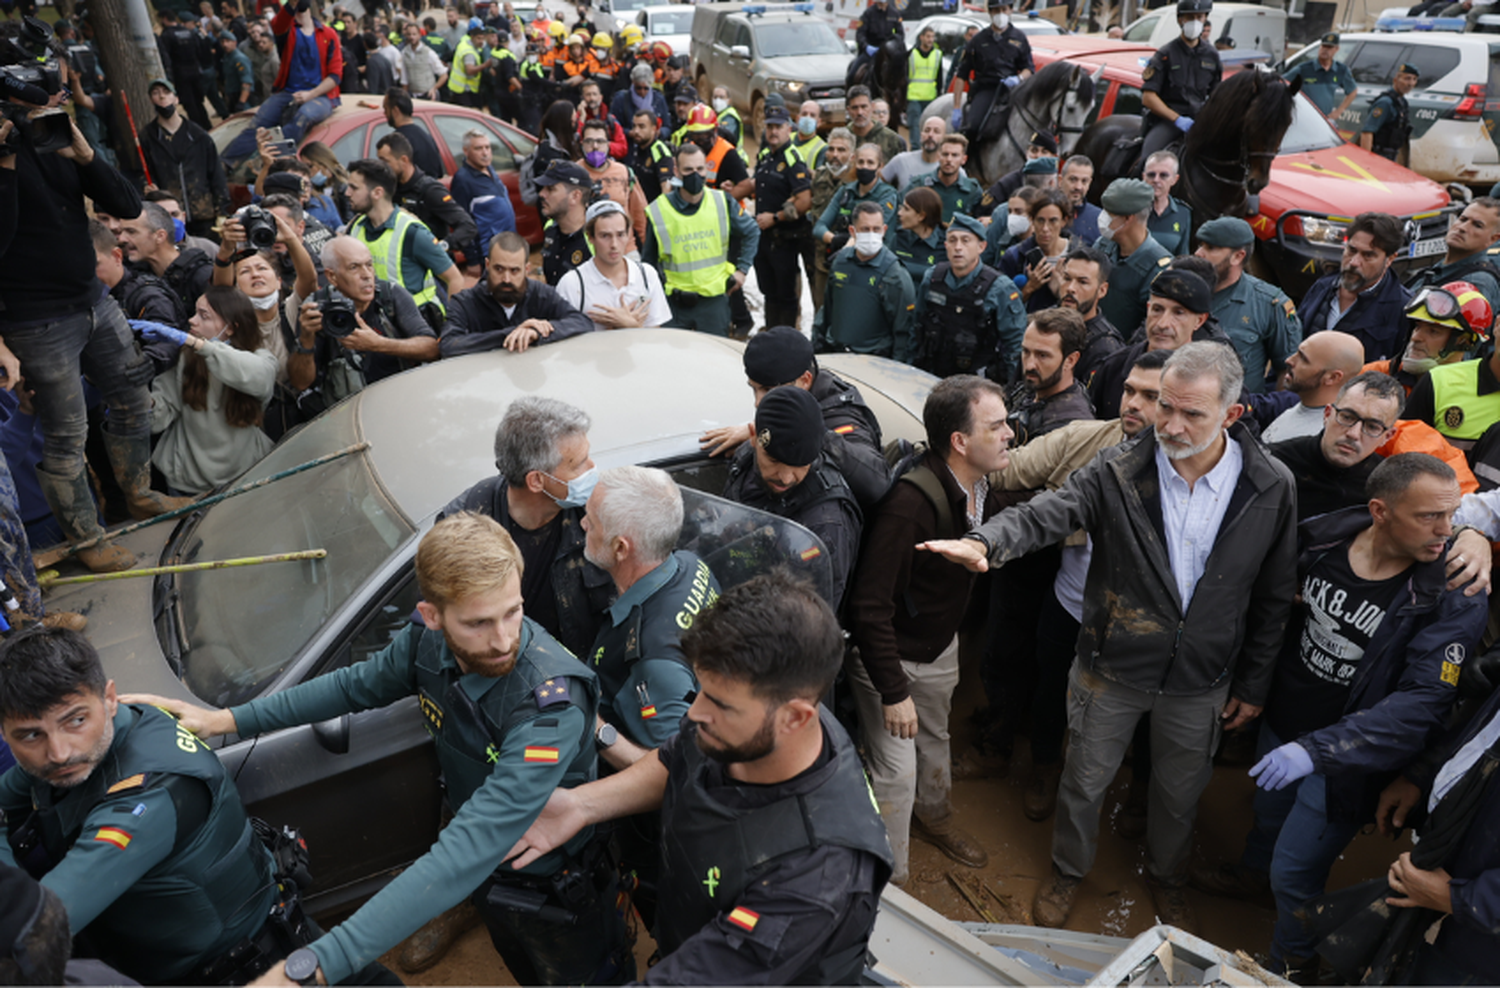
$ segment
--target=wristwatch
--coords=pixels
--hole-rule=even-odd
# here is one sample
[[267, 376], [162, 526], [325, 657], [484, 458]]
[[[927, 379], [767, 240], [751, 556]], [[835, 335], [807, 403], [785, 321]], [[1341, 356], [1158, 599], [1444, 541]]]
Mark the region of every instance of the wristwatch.
[[315, 953], [306, 947], [302, 947], [289, 954], [284, 963], [285, 974], [290, 979], [304, 985], [315, 985], [317, 972], [320, 965], [319, 959]]
[[618, 730], [612, 725], [605, 723], [599, 726], [595, 735], [596, 748], [600, 750], [606, 749], [614, 745], [619, 739]]

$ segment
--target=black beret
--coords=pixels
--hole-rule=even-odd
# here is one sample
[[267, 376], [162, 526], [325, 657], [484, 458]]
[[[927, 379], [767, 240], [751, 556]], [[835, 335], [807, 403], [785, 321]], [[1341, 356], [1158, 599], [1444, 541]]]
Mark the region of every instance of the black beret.
[[1211, 309], [1212, 290], [1201, 277], [1190, 271], [1168, 268], [1161, 271], [1150, 286], [1150, 294], [1177, 302], [1190, 311], [1199, 314], [1208, 313]]
[[756, 442], [775, 460], [792, 467], [807, 466], [815, 460], [821, 451], [826, 428], [818, 402], [810, 393], [794, 386], [781, 386], [768, 392], [757, 407], [755, 420]]
[[754, 335], [746, 345], [743, 358], [743, 365], [748, 379], [763, 387], [771, 388], [790, 383], [814, 367], [814, 353], [811, 341], [798, 330], [788, 325], [767, 328]]

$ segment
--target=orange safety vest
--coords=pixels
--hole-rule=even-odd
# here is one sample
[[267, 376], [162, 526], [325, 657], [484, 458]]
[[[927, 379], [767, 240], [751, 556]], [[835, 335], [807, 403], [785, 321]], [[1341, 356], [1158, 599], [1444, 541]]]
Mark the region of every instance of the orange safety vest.
[[1444, 436], [1431, 426], [1416, 420], [1397, 420], [1394, 437], [1375, 451], [1375, 455], [1386, 457], [1408, 452], [1428, 453], [1444, 461], [1454, 470], [1463, 494], [1478, 492], [1479, 485], [1467, 462], [1464, 452], [1449, 443]]
[[565, 58], [559, 62], [564, 73], [569, 77], [596, 72], [599, 66], [591, 53], [586, 53], [582, 62], [574, 62]]
[[735, 147], [720, 135], [715, 145], [706, 157], [708, 173], [707, 179], [710, 186], [718, 188], [717, 174], [721, 164], [727, 154], [733, 152]]

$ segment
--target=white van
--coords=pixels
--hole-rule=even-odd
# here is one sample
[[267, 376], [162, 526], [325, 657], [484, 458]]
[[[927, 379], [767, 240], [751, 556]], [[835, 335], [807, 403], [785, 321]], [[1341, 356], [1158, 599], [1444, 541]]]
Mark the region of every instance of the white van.
[[[1263, 51], [1280, 60], [1285, 53], [1287, 15], [1285, 10], [1245, 3], [1215, 3], [1208, 17], [1211, 27], [1211, 38], [1218, 39], [1226, 34], [1234, 40], [1237, 49]], [[1179, 35], [1175, 2], [1147, 12], [1125, 28], [1123, 40], [1147, 44], [1159, 48]]]

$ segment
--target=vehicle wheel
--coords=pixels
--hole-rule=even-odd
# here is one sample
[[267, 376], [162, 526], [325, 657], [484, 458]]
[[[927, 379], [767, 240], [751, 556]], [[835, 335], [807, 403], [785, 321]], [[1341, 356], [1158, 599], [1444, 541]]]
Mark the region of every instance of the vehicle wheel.
[[765, 122], [765, 98], [758, 93], [753, 95], [750, 119], [750, 126], [752, 133], [757, 141], [764, 132]]

